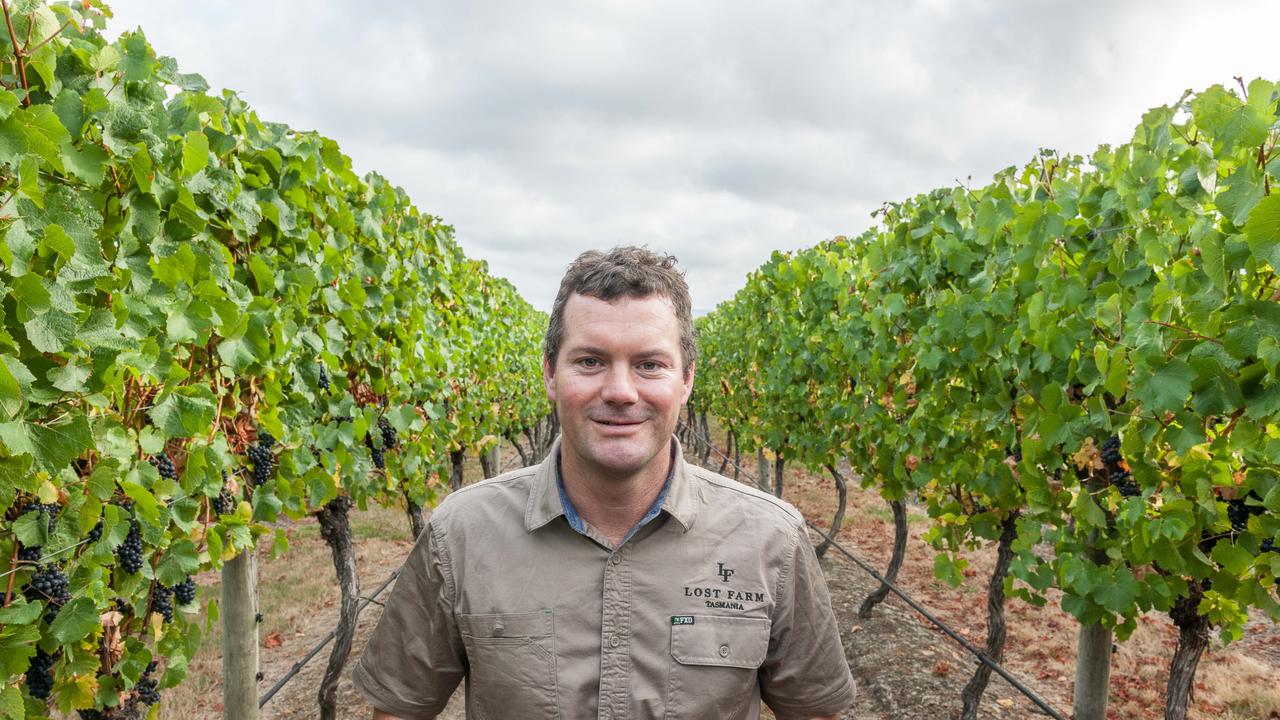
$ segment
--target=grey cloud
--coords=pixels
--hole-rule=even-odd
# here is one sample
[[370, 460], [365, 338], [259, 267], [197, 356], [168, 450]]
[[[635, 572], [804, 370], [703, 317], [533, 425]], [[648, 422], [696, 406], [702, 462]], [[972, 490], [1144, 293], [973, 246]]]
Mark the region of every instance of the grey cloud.
[[1026, 162], [1042, 146], [1087, 153], [1101, 142], [1123, 142], [1146, 108], [1175, 100], [1183, 89], [1273, 72], [1269, 32], [1280, 15], [1273, 5], [1227, 0], [1214, 4], [1212, 20], [1233, 32], [1201, 36], [1205, 10], [1191, 2], [933, 0], [881, 3], [798, 0], [789, 3], [681, 2], [385, 2], [363, 8], [335, 0], [296, 3], [264, 0], [251, 8], [231, 0], [190, 3], [118, 1], [114, 30], [140, 24], [160, 52], [176, 56], [184, 70], [204, 73], [215, 87], [236, 87], [262, 116], [336, 138], [361, 170], [377, 170], [408, 191], [420, 207], [454, 225], [463, 248], [512, 280], [531, 302], [548, 309], [564, 266], [582, 249], [636, 241], [677, 254], [687, 268], [696, 306], [703, 312], [731, 295], [773, 249], [792, 249], [865, 229], [879, 204], [967, 179], [983, 185], [998, 168]]

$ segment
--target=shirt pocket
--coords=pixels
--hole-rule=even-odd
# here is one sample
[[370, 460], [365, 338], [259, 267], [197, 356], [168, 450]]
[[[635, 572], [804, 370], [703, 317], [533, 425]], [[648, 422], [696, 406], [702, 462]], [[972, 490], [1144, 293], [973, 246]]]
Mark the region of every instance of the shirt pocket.
[[468, 661], [468, 716], [488, 720], [516, 717], [538, 720], [555, 720], [559, 718], [556, 667], [553, 638], [553, 615], [548, 611], [516, 614], [459, 614], [457, 618]]
[[722, 718], [757, 717], [750, 708], [759, 706], [757, 671], [764, 661], [768, 651], [771, 623], [769, 619], [725, 616], [693, 615], [682, 618], [685, 622], [671, 625], [670, 654], [672, 659], [669, 683], [667, 718]]

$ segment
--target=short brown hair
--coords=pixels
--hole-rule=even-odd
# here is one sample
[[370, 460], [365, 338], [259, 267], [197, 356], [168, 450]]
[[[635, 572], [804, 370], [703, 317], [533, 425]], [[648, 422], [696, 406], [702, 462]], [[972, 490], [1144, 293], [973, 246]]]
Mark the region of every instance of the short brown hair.
[[553, 307], [544, 341], [544, 358], [553, 368], [564, 337], [564, 308], [571, 295], [578, 294], [610, 302], [620, 297], [643, 298], [651, 296], [665, 297], [672, 303], [679, 326], [683, 374], [687, 376], [696, 357], [697, 351], [690, 296], [683, 272], [677, 268], [675, 256], [655, 253], [645, 248], [625, 246], [614, 248], [607, 253], [593, 250], [582, 253], [569, 267], [561, 282]]

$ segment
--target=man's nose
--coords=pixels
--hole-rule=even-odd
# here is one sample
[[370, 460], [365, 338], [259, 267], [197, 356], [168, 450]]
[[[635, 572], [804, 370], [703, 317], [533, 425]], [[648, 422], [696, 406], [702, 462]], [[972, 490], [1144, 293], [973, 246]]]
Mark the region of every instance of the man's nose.
[[636, 402], [638, 397], [634, 379], [628, 366], [614, 366], [606, 374], [604, 386], [602, 390], [602, 399], [608, 403], [627, 404]]

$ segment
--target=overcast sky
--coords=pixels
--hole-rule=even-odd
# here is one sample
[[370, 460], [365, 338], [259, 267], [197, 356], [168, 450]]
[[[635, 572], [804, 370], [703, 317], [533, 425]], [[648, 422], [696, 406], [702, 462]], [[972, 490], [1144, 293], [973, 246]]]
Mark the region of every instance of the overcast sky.
[[1125, 143], [1147, 108], [1176, 101], [1184, 89], [1233, 83], [1233, 76], [1280, 78], [1275, 47], [1280, 5], [1266, 0], [1201, 2], [882, 1], [752, 0], [539, 2], [285, 0], [108, 0], [115, 13], [108, 35], [141, 26], [158, 53], [175, 57], [183, 71], [201, 73], [214, 89], [234, 88], [266, 119], [333, 137], [362, 172], [376, 170], [407, 190], [417, 206], [452, 225], [467, 255], [485, 260], [538, 307], [549, 309], [563, 268], [583, 249], [640, 243], [677, 255], [686, 269], [698, 315], [732, 295], [773, 250], [806, 247], [837, 234], [859, 234], [878, 205], [967, 179], [983, 185], [1003, 166], [1026, 163], [1041, 146], [1088, 154], [1100, 143]]

